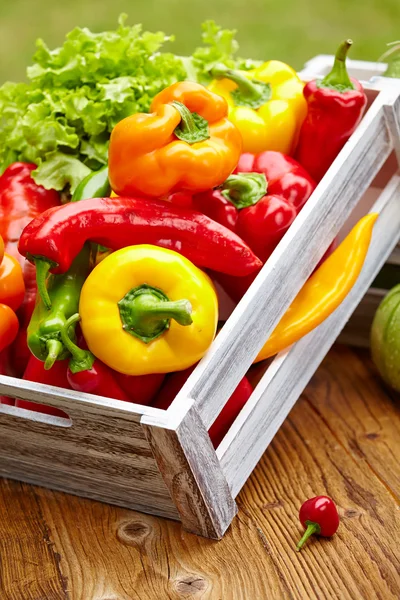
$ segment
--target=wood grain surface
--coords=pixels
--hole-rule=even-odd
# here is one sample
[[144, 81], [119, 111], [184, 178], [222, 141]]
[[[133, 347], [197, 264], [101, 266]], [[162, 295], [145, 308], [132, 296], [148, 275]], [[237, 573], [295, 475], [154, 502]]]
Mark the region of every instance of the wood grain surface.
[[[274, 439], [238, 498], [239, 513], [222, 541], [216, 542], [185, 533], [180, 524], [43, 489], [5, 480], [0, 485], [0, 600], [191, 600], [394, 599], [400, 598], [400, 504], [400, 398], [384, 389], [365, 351], [336, 346], [329, 354]], [[296, 514], [302, 501], [317, 494], [328, 494], [336, 500], [342, 520], [338, 533], [331, 539], [314, 539], [298, 554], [294, 546], [302, 531]]]

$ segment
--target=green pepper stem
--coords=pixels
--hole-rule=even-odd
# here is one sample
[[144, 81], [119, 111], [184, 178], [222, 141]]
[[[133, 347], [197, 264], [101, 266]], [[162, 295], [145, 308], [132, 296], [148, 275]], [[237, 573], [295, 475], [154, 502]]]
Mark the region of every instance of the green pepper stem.
[[228, 79], [232, 81], [237, 85], [237, 89], [231, 92], [231, 95], [235, 101], [235, 104], [242, 106], [247, 106], [256, 109], [267, 103], [271, 95], [271, 89], [268, 83], [256, 80], [251, 80], [243, 74], [236, 70], [230, 69], [222, 64], [217, 64], [211, 71], [211, 75], [216, 79]]
[[69, 364], [69, 368], [74, 374], [82, 371], [88, 370], [92, 367], [95, 360], [94, 356], [90, 351], [79, 348], [71, 339], [69, 335], [69, 328], [80, 321], [80, 315], [77, 313], [70, 317], [60, 329], [61, 338], [65, 348], [69, 351], [72, 357]]
[[55, 339], [50, 339], [46, 341], [47, 356], [44, 363], [44, 370], [50, 370], [60, 355], [63, 351], [63, 344], [59, 340]]
[[47, 310], [51, 309], [52, 305], [46, 284], [47, 277], [50, 269], [52, 265], [49, 262], [42, 259], [34, 259], [35, 264], [36, 268], [36, 278], [38, 291], [43, 303]]
[[235, 70], [229, 68], [221, 64], [217, 64], [211, 71], [211, 75], [216, 79], [228, 79], [234, 82], [240, 90], [242, 94], [252, 98], [257, 99], [261, 96], [260, 91], [253, 81], [252, 81], [243, 74]]
[[315, 522], [307, 521], [306, 522], [307, 528], [304, 534], [298, 543], [296, 547], [297, 551], [300, 551], [303, 546], [310, 536], [314, 534], [319, 534], [321, 529], [319, 524]]
[[174, 101], [170, 104], [179, 112], [181, 119], [180, 124], [175, 128], [174, 132], [177, 137], [183, 141], [192, 144], [204, 141], [210, 138], [209, 127], [208, 121], [196, 113], [192, 113], [185, 105], [178, 101]]
[[260, 173], [238, 173], [230, 175], [224, 183], [220, 187], [222, 195], [234, 205], [238, 209], [240, 209], [254, 205], [267, 194], [267, 181], [265, 175]]
[[170, 301], [165, 294], [156, 288], [144, 284], [129, 291], [118, 303], [121, 318], [124, 330], [138, 338], [145, 343], [148, 343], [161, 335], [165, 330], [169, 328], [170, 320], [173, 319], [182, 326], [189, 326], [192, 322], [192, 308], [190, 302], [187, 300]]
[[354, 86], [348, 74], [346, 66], [346, 60], [347, 54], [352, 44], [352, 40], [348, 39], [341, 43], [335, 55], [334, 64], [331, 70], [319, 84], [319, 87], [326, 87], [336, 89], [341, 92], [342, 92], [354, 89]]

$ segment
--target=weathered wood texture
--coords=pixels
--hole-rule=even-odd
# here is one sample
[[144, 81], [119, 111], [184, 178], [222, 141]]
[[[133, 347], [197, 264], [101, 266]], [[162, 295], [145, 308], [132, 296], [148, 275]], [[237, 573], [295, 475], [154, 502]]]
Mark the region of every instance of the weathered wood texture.
[[[355, 351], [338, 345], [327, 357], [274, 439], [239, 496], [239, 514], [221, 542], [214, 542], [184, 532], [180, 524], [4, 479], [0, 484], [0, 600], [300, 600], [375, 600], [395, 600], [400, 597], [399, 557], [400, 521], [399, 499], [400, 481], [400, 397], [386, 393], [365, 351]], [[303, 500], [316, 494], [328, 494], [336, 500], [342, 520], [339, 531], [331, 540], [316, 539], [308, 544], [300, 554], [295, 551], [295, 544], [301, 533], [296, 513]]]
[[162, 475], [177, 508], [183, 525], [186, 530], [213, 539], [220, 539], [229, 526], [237, 511], [235, 503], [217, 458], [209, 436], [193, 405], [191, 410], [187, 412], [184, 419], [175, 430], [164, 427], [143, 424], [146, 435]]
[[[65, 491], [145, 511], [150, 510], [154, 513], [177, 519], [178, 514], [165, 484], [160, 474], [155, 460], [139, 421], [141, 416], [128, 403], [98, 399], [75, 402], [74, 392], [68, 391], [58, 390], [56, 396], [47, 395], [44, 401], [50, 405], [62, 408], [70, 418], [69, 426], [59, 426], [62, 419], [41, 415], [18, 408], [0, 405], [1, 434], [0, 439], [0, 475]], [[150, 415], [159, 411], [146, 409]], [[42, 401], [42, 396], [38, 393], [37, 400]], [[149, 494], [153, 498], [149, 507]]]

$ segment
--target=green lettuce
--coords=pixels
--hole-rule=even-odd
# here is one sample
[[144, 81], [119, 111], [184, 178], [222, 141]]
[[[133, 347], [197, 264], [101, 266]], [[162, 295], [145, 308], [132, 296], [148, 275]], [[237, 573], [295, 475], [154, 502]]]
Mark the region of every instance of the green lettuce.
[[43, 40], [38, 40], [32, 66], [27, 69], [28, 83], [5, 83], [0, 89], [0, 173], [14, 160], [33, 162], [38, 166], [33, 175], [36, 182], [47, 188], [73, 192], [80, 180], [90, 172], [106, 164], [109, 139], [113, 127], [122, 119], [136, 112], [147, 112], [153, 97], [164, 88], [177, 81], [188, 79], [206, 83], [211, 79], [208, 73], [214, 64], [221, 62], [229, 66], [246, 66], [243, 61], [234, 58], [237, 48], [234, 31], [224, 30], [210, 20], [203, 25], [203, 46], [196, 49], [191, 57], [181, 57], [162, 50], [163, 45], [174, 39], [161, 32], [143, 32], [140, 25], [126, 26], [126, 15], [121, 15], [116, 31], [94, 33], [86, 28], [76, 28], [67, 35], [64, 44], [55, 50], [50, 50]]

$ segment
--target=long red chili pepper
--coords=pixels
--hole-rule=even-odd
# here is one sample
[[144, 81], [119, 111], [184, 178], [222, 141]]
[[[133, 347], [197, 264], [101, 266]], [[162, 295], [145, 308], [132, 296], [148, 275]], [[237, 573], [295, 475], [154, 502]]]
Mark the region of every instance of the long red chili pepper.
[[[45, 370], [43, 361], [38, 360], [35, 356], [31, 355], [23, 377], [24, 380], [60, 387], [66, 389], [70, 389], [67, 377], [68, 360], [57, 361], [50, 370]], [[50, 406], [39, 404], [25, 400], [20, 399], [16, 399], [15, 406], [36, 412], [66, 418], [69, 416], [59, 409]]]
[[22, 376], [29, 360], [30, 353], [26, 341], [26, 329], [28, 325], [34, 308], [36, 296], [36, 280], [35, 267], [23, 258], [18, 251], [18, 242], [23, 229], [30, 221], [43, 212], [60, 204], [59, 194], [53, 190], [47, 190], [43, 187], [36, 184], [31, 175], [36, 168], [36, 164], [17, 162], [9, 166], [0, 177], [0, 233], [5, 243], [6, 252], [18, 260], [22, 266], [25, 285], [25, 295], [23, 303], [17, 313], [20, 323], [20, 330], [11, 350], [12, 360], [16, 376]]
[[39, 216], [24, 229], [19, 242], [19, 250], [22, 255], [36, 262], [40, 293], [45, 296], [45, 287], [44, 282], [49, 269], [54, 273], [63, 273], [68, 269], [86, 241], [92, 241], [114, 250], [137, 244], [153, 244], [177, 251], [192, 261], [196, 265], [236, 275], [245, 275], [255, 270], [261, 265], [260, 261], [245, 243], [234, 233], [200, 213], [189, 209], [173, 206], [163, 201], [140, 198], [118, 198], [89, 199], [79, 203], [70, 203], [47, 211]]
[[303, 526], [306, 530], [303, 536], [296, 546], [299, 552], [310, 536], [314, 534], [320, 535], [325, 537], [329, 537], [335, 534], [339, 526], [340, 521], [336, 506], [332, 499], [326, 496], [318, 496], [305, 501], [299, 510], [299, 518]]
[[313, 80], [306, 85], [303, 92], [308, 104], [308, 114], [301, 128], [300, 135], [295, 157], [305, 168], [316, 181], [320, 181], [344, 145], [358, 125], [364, 113], [367, 102], [367, 98], [360, 82], [348, 75], [345, 63], [347, 53], [352, 44], [352, 40], [346, 40], [339, 46], [331, 72], [320, 81]]
[[[253, 389], [247, 378], [243, 377], [242, 379], [217, 418], [210, 428], [209, 433], [212, 442], [215, 448], [217, 448], [252, 393]], [[166, 379], [155, 400], [152, 404], [155, 408], [166, 410], [170, 405], [185, 382], [193, 371], [196, 365], [188, 369], [167, 375]]]

